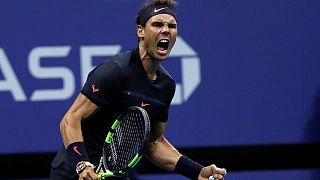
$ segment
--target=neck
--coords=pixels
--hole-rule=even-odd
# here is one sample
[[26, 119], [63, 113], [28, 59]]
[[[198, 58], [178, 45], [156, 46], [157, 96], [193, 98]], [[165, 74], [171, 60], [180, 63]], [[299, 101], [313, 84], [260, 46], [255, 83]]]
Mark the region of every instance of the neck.
[[157, 76], [156, 72], [160, 66], [160, 61], [158, 61], [152, 58], [145, 49], [143, 45], [141, 44], [139, 44], [139, 52], [142, 64], [147, 75], [150, 80], [156, 80]]

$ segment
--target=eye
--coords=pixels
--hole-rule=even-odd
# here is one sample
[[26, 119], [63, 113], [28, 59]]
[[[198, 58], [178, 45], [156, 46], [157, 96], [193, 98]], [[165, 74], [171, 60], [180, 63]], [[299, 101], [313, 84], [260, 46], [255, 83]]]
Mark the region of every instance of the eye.
[[154, 22], [152, 25], [152, 26], [157, 27], [162, 27], [163, 25], [163, 23], [161, 22]]
[[176, 29], [177, 28], [177, 24], [169, 24], [168, 27], [171, 28]]

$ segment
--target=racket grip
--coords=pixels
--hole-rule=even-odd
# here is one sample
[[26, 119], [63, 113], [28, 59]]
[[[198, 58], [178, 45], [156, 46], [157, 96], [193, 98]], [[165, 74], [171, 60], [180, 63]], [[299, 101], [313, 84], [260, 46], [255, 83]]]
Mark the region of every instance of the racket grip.
[[99, 173], [103, 163], [103, 157], [101, 157], [100, 160], [99, 164], [95, 172], [97, 175]]
[[212, 174], [209, 178], [209, 180], [214, 180], [214, 178]]

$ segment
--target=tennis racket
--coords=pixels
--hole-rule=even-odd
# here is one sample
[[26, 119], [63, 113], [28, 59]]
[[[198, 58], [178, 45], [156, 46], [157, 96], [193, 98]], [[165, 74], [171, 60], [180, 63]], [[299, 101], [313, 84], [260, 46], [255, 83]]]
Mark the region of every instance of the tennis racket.
[[[100, 179], [104, 179], [110, 177], [125, 176], [130, 169], [131, 169], [138, 163], [142, 156], [145, 148], [149, 140], [150, 128], [150, 121], [147, 112], [142, 108], [137, 106], [133, 106], [124, 111], [114, 122], [109, 131], [107, 135], [104, 143], [102, 156], [95, 172]], [[105, 173], [99, 173], [102, 167]]]

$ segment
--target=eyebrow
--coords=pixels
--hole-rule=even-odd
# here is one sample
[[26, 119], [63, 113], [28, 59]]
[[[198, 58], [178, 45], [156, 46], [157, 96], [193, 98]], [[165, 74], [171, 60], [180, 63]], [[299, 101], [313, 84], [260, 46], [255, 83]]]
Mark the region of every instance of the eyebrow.
[[166, 22], [167, 22], [172, 24], [174, 24], [172, 23], [177, 24], [177, 22], [175, 18], [173, 17], [166, 18], [162, 17], [154, 17], [156, 18], [152, 18], [153, 22], [164, 22], [164, 20], [170, 19], [167, 21]]
[[164, 21], [160, 19], [156, 19], [151, 22], [152, 23], [165, 23], [172, 24], [176, 24], [178, 23], [174, 20], [166, 21]]

